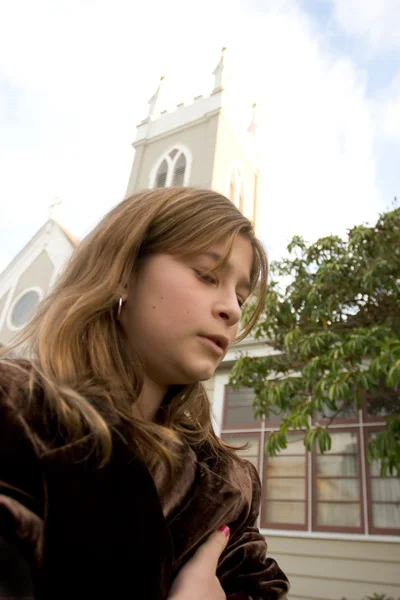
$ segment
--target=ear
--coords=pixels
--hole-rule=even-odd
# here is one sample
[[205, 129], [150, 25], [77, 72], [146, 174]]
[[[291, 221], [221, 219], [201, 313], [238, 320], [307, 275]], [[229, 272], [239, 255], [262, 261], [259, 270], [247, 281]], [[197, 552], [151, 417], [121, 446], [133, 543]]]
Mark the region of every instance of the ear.
[[119, 298], [122, 298], [122, 302], [125, 303], [128, 297], [128, 292], [127, 287], [125, 287], [119, 286], [116, 291], [116, 295], [119, 302]]

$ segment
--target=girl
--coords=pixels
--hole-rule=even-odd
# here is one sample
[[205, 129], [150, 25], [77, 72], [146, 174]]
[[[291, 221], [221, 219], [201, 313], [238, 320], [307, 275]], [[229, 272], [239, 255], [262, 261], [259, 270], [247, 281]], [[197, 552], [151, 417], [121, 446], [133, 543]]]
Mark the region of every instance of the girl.
[[[262, 310], [267, 280], [267, 260], [262, 246], [256, 238], [251, 224], [227, 198], [213, 191], [187, 188], [169, 188], [144, 191], [118, 204], [79, 246], [58, 282], [18, 341], [29, 359], [0, 360], [0, 530], [14, 569], [19, 555], [30, 565], [34, 599], [121, 598], [154, 600], [283, 599], [288, 589], [287, 579], [272, 558], [266, 558], [266, 543], [256, 527], [260, 497], [260, 482], [254, 467], [217, 438], [212, 428], [209, 402], [201, 382], [209, 379], [234, 341], [245, 338]], [[237, 337], [243, 303], [258, 288], [258, 306], [245, 327]], [[21, 589], [13, 597], [27, 597], [20, 574]]]

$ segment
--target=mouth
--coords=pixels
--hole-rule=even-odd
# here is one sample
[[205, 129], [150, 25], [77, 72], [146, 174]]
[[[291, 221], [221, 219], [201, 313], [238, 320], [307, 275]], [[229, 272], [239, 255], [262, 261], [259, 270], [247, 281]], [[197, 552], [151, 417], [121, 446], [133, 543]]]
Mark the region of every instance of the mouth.
[[208, 342], [209, 347], [213, 349], [219, 355], [223, 355], [226, 350], [228, 346], [228, 339], [223, 336], [213, 335], [201, 335], [200, 338], [206, 342]]

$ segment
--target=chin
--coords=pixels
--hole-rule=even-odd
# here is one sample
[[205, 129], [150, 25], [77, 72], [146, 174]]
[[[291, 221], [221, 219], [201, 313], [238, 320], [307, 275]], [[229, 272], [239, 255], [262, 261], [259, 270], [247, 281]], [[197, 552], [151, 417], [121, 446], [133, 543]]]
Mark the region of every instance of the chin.
[[214, 374], [219, 364], [219, 361], [205, 360], [202, 356], [201, 358], [197, 357], [192, 360], [176, 360], [175, 362], [174, 369], [169, 372], [168, 378], [169, 382], [168, 385], [189, 385], [209, 380]]
[[215, 368], [196, 370], [187, 368], [189, 369], [182, 370], [179, 376], [174, 378], [174, 382], [172, 384], [170, 381], [169, 385], [190, 385], [194, 384], [198, 382], [206, 381], [211, 378], [214, 374]]
[[216, 369], [216, 365], [207, 369], [204, 369], [200, 372], [199, 370], [195, 376], [195, 382], [200, 382], [209, 380], [214, 374]]

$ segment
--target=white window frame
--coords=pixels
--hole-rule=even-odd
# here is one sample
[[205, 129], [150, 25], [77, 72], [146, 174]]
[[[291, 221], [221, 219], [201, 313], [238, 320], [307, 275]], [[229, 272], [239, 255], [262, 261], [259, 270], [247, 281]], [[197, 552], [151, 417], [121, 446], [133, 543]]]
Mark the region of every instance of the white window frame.
[[43, 299], [45, 294], [41, 288], [37, 286], [31, 286], [22, 290], [12, 301], [8, 309], [7, 316], [7, 326], [10, 331], [19, 331], [23, 329], [30, 321], [23, 325], [18, 327], [13, 324], [12, 319], [12, 315], [15, 307], [19, 300], [26, 294], [31, 291], [36, 292], [39, 296], [39, 304]]
[[[308, 474], [309, 496], [307, 500], [307, 516], [308, 528], [304, 530], [269, 528], [261, 528], [259, 523], [261, 533], [270, 537], [293, 537], [315, 539], [356, 540], [359, 541], [400, 543], [400, 536], [396, 534], [371, 534], [368, 529], [368, 518], [366, 512], [364, 516], [364, 533], [357, 533], [321, 531], [312, 530], [312, 485], [311, 454], [309, 451], [307, 464]], [[222, 432], [230, 435], [241, 434], [250, 434], [254, 431], [260, 435], [262, 447], [264, 447], [265, 437], [265, 432], [276, 429], [276, 427], [270, 427], [263, 425], [261, 429], [254, 430], [246, 427], [242, 429], [223, 429], [223, 424], [225, 393], [225, 386], [229, 384], [229, 374], [216, 372], [214, 376], [214, 389], [212, 397], [212, 419], [214, 430], [217, 436], [221, 437]], [[368, 426], [374, 427], [373, 423], [367, 425], [363, 422], [361, 409], [361, 419], [357, 424], [353, 423], [332, 425], [331, 432], [337, 430], [341, 431], [346, 429], [359, 431], [360, 439], [363, 440], [363, 427]], [[362, 467], [362, 472], [360, 472], [360, 485], [365, 486], [365, 457], [363, 453], [361, 457]], [[257, 349], [256, 355], [262, 356], [266, 355], [265, 349], [261, 350]], [[261, 457], [260, 473], [263, 473], [264, 454]], [[364, 488], [363, 499], [365, 509], [367, 500]], [[360, 444], [360, 452], [365, 448]]]
[[[241, 168], [238, 161], [232, 162], [229, 170], [229, 174], [226, 189], [226, 196], [230, 199], [230, 184], [233, 179], [235, 186], [235, 196], [232, 201], [238, 209], [239, 208], [243, 213], [245, 208], [246, 190]], [[243, 200], [242, 207], [240, 207], [240, 190], [243, 186]]]
[[[178, 143], [170, 146], [167, 151], [160, 156], [154, 164], [150, 172], [149, 179], [149, 188], [156, 188], [156, 180], [158, 171], [164, 159], [167, 163], [168, 167], [166, 182], [164, 187], [171, 187], [173, 181], [175, 164], [182, 153], [185, 155], [186, 160], [186, 164], [183, 183], [183, 186], [188, 186], [190, 179], [192, 164], [192, 155], [188, 147], [184, 144]], [[173, 159], [169, 156], [170, 152], [175, 149], [179, 151], [177, 153]]]

